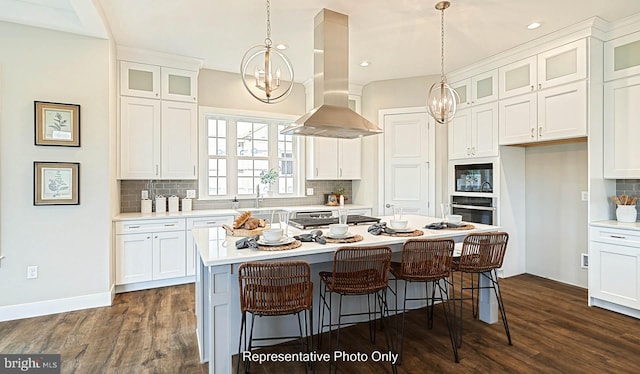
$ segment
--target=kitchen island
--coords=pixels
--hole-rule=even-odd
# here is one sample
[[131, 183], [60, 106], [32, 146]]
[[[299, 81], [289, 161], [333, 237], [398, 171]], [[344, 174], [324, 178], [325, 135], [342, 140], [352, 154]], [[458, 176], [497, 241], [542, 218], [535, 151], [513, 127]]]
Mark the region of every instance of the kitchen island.
[[[381, 235], [376, 236], [367, 232], [368, 225], [349, 226], [349, 232], [361, 235], [363, 240], [355, 243], [345, 244], [320, 244], [313, 242], [304, 242], [299, 248], [281, 251], [264, 251], [250, 248], [237, 250], [235, 244], [239, 237], [228, 236], [223, 228], [211, 228], [193, 229], [193, 235], [198, 251], [196, 271], [196, 301], [197, 331], [201, 362], [209, 362], [209, 373], [231, 373], [231, 355], [236, 354], [241, 313], [240, 315], [237, 270], [242, 262], [273, 260], [304, 260], [311, 264], [315, 291], [320, 284], [318, 277], [319, 271], [331, 271], [334, 251], [340, 247], [350, 245], [366, 246], [371, 245], [389, 245], [394, 252], [394, 260], [399, 260], [402, 244], [409, 238]], [[421, 236], [415, 236], [410, 238], [451, 238], [460, 243], [468, 233], [473, 233], [497, 231], [500, 227], [473, 223], [474, 228], [469, 230], [435, 230], [423, 229], [425, 225], [440, 221], [436, 218], [420, 216], [406, 216], [408, 227], [420, 229], [425, 233]], [[297, 325], [284, 317], [276, 317], [267, 324], [263, 323], [256, 325], [255, 336], [293, 335], [297, 334]], [[486, 322], [497, 322], [497, 306], [487, 301], [488, 292], [481, 301], [481, 315]], [[350, 313], [368, 309], [365, 298], [350, 300], [345, 306], [345, 311]], [[289, 236], [308, 232], [289, 227]], [[424, 292], [424, 286], [417, 285], [408, 292]], [[314, 292], [314, 309], [317, 310], [317, 292]], [[391, 217], [382, 217], [382, 222], [388, 222]], [[315, 316], [314, 327], [315, 332], [318, 320]], [[389, 302], [393, 304], [394, 300], [390, 298]], [[411, 307], [421, 307], [415, 304]]]

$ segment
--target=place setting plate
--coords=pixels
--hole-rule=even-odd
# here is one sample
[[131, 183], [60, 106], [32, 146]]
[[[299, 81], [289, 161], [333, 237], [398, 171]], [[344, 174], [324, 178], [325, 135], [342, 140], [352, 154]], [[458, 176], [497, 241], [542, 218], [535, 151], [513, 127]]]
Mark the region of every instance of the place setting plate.
[[293, 243], [296, 239], [292, 237], [283, 237], [275, 241], [268, 241], [261, 237], [261, 238], [257, 240], [258, 245], [265, 246], [280, 246], [287, 245]]
[[333, 239], [339, 239], [341, 240], [348, 239], [352, 238], [356, 236], [356, 234], [348, 232], [344, 234], [333, 234], [328, 230], [323, 234], [326, 238]]

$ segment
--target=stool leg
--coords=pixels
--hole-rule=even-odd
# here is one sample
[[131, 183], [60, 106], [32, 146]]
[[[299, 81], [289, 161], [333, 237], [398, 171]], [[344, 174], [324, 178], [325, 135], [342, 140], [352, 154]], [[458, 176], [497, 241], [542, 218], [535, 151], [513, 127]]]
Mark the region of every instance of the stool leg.
[[[453, 321], [455, 318], [455, 311], [452, 319], [449, 315], [451, 312], [450, 302], [448, 292], [445, 287], [443, 288], [440, 280], [436, 281], [433, 286], [435, 288], [436, 282], [440, 291], [441, 297], [441, 301], [444, 310], [445, 320], [447, 324], [450, 340], [454, 354], [455, 363], [459, 363], [459, 359], [457, 347], [455, 339], [455, 322]], [[444, 281], [448, 284], [448, 280], [445, 277]]]
[[318, 330], [317, 336], [318, 344], [318, 348], [320, 349], [322, 341], [323, 330], [325, 326], [324, 323], [324, 312], [326, 305], [326, 301], [325, 297], [326, 293], [326, 287], [324, 287], [324, 283], [321, 283], [319, 290], [319, 310], [318, 315], [319, 313]]
[[[381, 309], [380, 311], [381, 319], [381, 323], [384, 330], [385, 338], [387, 346], [389, 352], [393, 352], [394, 350], [388, 329], [388, 323], [384, 323], [384, 319], [388, 316], [388, 305], [386, 297], [386, 291], [381, 289], [378, 293], [380, 300], [380, 305]], [[397, 373], [397, 363], [390, 362], [392, 368], [392, 372], [395, 374]]]
[[[480, 274], [477, 273], [475, 274], [471, 274], [472, 289], [471, 287], [472, 295], [472, 314], [474, 318], [478, 318], [478, 314], [479, 310], [478, 306], [480, 289]], [[478, 294], [477, 298], [475, 295], [475, 291], [478, 290]], [[475, 277], [475, 281], [477, 282], [474, 282], [474, 276]]]
[[509, 345], [512, 345], [511, 337], [505, 310], [499, 286], [498, 280], [497, 273], [494, 268], [491, 273], [491, 278], [490, 278], [498, 304], [502, 319]]
[[458, 329], [457, 344], [458, 348], [461, 348], [462, 343], [463, 325], [463, 293], [464, 289], [463, 284], [463, 275], [464, 275], [462, 271], [459, 271], [460, 277], [460, 293], [459, 304], [460, 310], [459, 308], [460, 315]]
[[[239, 374], [240, 363], [242, 355], [241, 349], [242, 345], [242, 336], [244, 331], [246, 334], [246, 312], [245, 312], [243, 313], [242, 314], [241, 323], [241, 327], [239, 335], [238, 352], [237, 362], [236, 369], [236, 374]], [[245, 347], [246, 345], [246, 335], [245, 337]]]

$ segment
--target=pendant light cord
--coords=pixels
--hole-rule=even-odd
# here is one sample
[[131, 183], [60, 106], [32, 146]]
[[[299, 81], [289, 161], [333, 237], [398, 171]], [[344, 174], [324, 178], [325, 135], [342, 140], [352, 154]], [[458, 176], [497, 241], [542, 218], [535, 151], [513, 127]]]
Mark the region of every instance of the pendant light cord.
[[444, 7], [441, 11], [441, 81], [445, 83], [444, 64], [444, 48], [445, 40], [444, 42], [445, 37], [444, 24], [444, 9], [445, 11]]
[[265, 40], [265, 44], [268, 48], [272, 45], [271, 34], [270, 14], [270, 0], [267, 0], [266, 4], [267, 22], [267, 37]]

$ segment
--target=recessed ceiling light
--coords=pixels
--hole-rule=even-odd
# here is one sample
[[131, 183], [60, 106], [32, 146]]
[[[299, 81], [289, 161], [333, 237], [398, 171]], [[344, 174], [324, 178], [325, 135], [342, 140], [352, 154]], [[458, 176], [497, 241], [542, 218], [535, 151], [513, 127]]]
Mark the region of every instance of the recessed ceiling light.
[[362, 61], [360, 64], [361, 67], [365, 67], [369, 66], [370, 63], [367, 61]]
[[287, 49], [287, 45], [285, 44], [278, 44], [277, 46], [276, 44], [276, 49], [280, 50], [284, 50]]
[[533, 30], [538, 28], [542, 25], [541, 24], [537, 22], [534, 22], [530, 24], [526, 27], [530, 30]]

